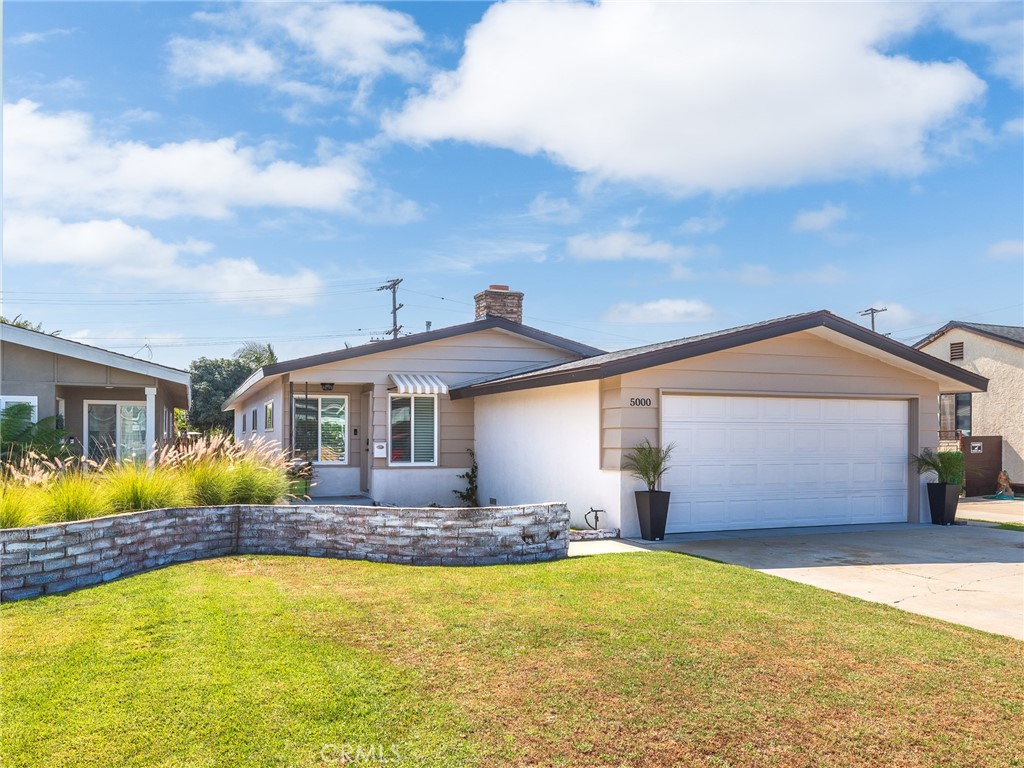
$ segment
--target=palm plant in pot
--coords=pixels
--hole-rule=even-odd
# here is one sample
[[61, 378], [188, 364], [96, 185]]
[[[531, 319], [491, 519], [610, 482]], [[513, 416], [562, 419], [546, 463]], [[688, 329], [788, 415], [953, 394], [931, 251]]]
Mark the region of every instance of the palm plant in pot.
[[911, 455], [911, 459], [919, 475], [931, 473], [936, 476], [936, 481], [927, 483], [927, 490], [932, 523], [940, 525], [953, 525], [964, 476], [964, 460], [963, 453], [958, 451], [938, 452], [926, 447], [919, 455]]
[[656, 490], [658, 483], [669, 468], [669, 459], [676, 445], [670, 444], [662, 448], [654, 445], [646, 438], [624, 456], [623, 468], [645, 483], [648, 491], [636, 491], [635, 495], [642, 539], [655, 541], [664, 539], [670, 496], [669, 492]]

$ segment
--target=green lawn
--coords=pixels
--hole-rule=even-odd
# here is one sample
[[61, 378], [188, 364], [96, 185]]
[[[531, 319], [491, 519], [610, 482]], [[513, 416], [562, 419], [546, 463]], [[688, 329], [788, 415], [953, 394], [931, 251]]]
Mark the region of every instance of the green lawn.
[[176, 566], [77, 593], [2, 606], [0, 613], [2, 668], [0, 763], [5, 766], [329, 766], [356, 765], [495, 766], [1024, 766], [1024, 644], [734, 567], [672, 553], [608, 555], [539, 565], [457, 569], [422, 568], [303, 558], [237, 557]]
[[991, 521], [975, 520], [966, 517], [965, 521], [976, 522], [980, 522], [989, 523], [993, 527], [999, 529], [1019, 531], [1024, 531], [1024, 524], [1012, 522], [1006, 522], [998, 523]]

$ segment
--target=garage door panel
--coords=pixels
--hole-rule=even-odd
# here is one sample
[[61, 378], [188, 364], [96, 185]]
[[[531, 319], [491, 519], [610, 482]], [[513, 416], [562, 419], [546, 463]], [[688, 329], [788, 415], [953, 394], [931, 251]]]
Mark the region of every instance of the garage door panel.
[[773, 453], [784, 451], [788, 451], [791, 438], [789, 429], [777, 428], [763, 428], [759, 431], [760, 435], [759, 445], [760, 444], [762, 453], [768, 452]]
[[731, 397], [670, 395], [663, 398], [664, 413], [676, 417], [689, 413], [692, 420], [664, 418], [662, 441], [680, 444], [688, 440], [692, 450], [675, 452], [663, 486], [672, 492], [668, 531], [713, 530], [870, 522], [898, 522], [907, 520], [908, 404], [904, 401], [870, 401], [811, 398]]

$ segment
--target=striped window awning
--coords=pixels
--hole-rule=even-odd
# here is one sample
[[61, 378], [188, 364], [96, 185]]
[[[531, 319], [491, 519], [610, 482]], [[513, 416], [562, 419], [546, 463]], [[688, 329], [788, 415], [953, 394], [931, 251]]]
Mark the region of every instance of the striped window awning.
[[391, 373], [390, 377], [399, 394], [448, 394], [448, 387], [439, 377], [428, 374], [405, 374]]

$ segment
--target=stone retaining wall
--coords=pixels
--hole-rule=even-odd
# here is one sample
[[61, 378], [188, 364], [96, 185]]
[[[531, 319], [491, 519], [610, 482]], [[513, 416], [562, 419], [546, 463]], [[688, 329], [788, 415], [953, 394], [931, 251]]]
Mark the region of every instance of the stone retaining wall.
[[525, 506], [476, 508], [407, 508], [336, 506], [235, 506], [152, 510], [87, 520], [0, 531], [0, 601], [4, 602], [68, 591], [179, 562], [236, 554], [302, 555], [418, 565], [481, 565], [532, 562], [564, 558], [567, 554], [569, 513], [564, 503]]

